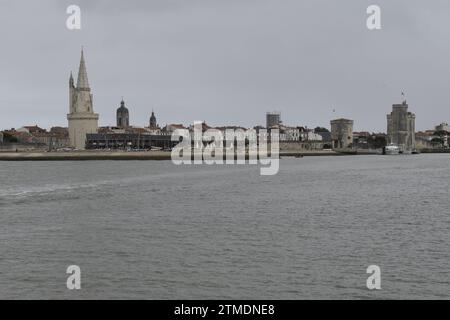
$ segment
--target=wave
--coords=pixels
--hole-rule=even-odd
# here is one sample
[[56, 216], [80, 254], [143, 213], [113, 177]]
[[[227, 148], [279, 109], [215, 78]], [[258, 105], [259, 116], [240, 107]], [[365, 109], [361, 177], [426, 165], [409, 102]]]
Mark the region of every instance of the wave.
[[141, 176], [139, 177], [128, 177], [97, 181], [72, 183], [63, 183], [39, 185], [32, 186], [28, 185], [24, 186], [20, 186], [13, 188], [4, 188], [0, 189], [0, 203], [9, 202], [22, 202], [30, 198], [43, 198], [48, 199], [48, 195], [54, 200], [59, 197], [67, 198], [67, 196], [77, 198], [81, 195], [86, 194], [91, 194], [102, 190], [109, 191], [107, 190], [115, 191], [118, 187], [125, 188], [134, 185], [140, 181], [147, 181], [153, 177], [149, 176]]

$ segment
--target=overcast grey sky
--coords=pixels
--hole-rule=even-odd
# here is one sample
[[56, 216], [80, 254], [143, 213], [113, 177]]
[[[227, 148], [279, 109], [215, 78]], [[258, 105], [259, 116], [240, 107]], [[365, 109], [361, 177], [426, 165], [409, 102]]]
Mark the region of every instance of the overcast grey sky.
[[[43, 0], [39, 1], [0, 0], [1, 71], [0, 80], [0, 129], [36, 124], [45, 127], [67, 124], [69, 71], [77, 73], [81, 48], [84, 44], [89, 78], [94, 98], [94, 110], [100, 114], [100, 125], [115, 125], [115, 112], [123, 95], [130, 111], [131, 125], [146, 126], [153, 108], [161, 125], [168, 123], [190, 123], [195, 120], [204, 120], [213, 125], [234, 124], [248, 127], [265, 123], [265, 111], [280, 110], [285, 123], [291, 125], [328, 126], [331, 118], [347, 117], [355, 120], [355, 130], [386, 131], [386, 116], [392, 104], [401, 101], [400, 92], [405, 90], [411, 111], [416, 113], [418, 130], [428, 129], [441, 122], [450, 120], [450, 1], [446, 0], [370, 0], [127, 0]], [[71, 4], [80, 5], [82, 12], [82, 31], [71, 31], [66, 28], [66, 7]], [[382, 8], [382, 31], [369, 31], [366, 27], [366, 8], [372, 3]]]

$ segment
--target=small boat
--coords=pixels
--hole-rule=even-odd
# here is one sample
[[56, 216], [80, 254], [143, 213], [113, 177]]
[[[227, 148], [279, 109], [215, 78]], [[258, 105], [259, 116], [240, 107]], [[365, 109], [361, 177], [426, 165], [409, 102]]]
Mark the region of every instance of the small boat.
[[396, 145], [392, 143], [383, 148], [383, 154], [386, 155], [396, 155], [400, 154], [400, 148]]

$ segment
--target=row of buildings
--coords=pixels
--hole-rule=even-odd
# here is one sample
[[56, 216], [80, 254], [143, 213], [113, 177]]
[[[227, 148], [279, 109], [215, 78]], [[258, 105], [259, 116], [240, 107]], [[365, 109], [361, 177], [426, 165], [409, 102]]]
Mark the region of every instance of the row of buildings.
[[[170, 149], [176, 143], [171, 141], [171, 133], [177, 129], [184, 129], [193, 130], [192, 126], [186, 127], [181, 124], [170, 124], [161, 128], [157, 123], [156, 115], [152, 110], [148, 127], [139, 128], [130, 125], [130, 113], [123, 98], [116, 112], [116, 125], [109, 127], [98, 127], [99, 115], [93, 111], [93, 97], [89, 83], [84, 53], [82, 50], [76, 85], [71, 72], [69, 79], [69, 112], [67, 116], [68, 128], [54, 127], [48, 131], [37, 126], [27, 126], [17, 129], [6, 130], [0, 133], [0, 148], [5, 145], [14, 143], [28, 146], [32, 148], [63, 149]], [[266, 117], [266, 127], [258, 126], [253, 128], [258, 132], [262, 129], [272, 130], [278, 129], [282, 149], [303, 149], [307, 150], [330, 149], [342, 150], [357, 149], [379, 149], [391, 143], [399, 146], [401, 150], [406, 152], [426, 148], [448, 148], [448, 125], [444, 123], [429, 131], [415, 133], [415, 115], [408, 110], [408, 105], [405, 100], [402, 104], [394, 104], [391, 112], [387, 117], [387, 134], [381, 133], [353, 132], [354, 121], [349, 119], [333, 119], [330, 124], [331, 130], [324, 128], [309, 129], [305, 126], [288, 126], [281, 121], [281, 112], [267, 112]], [[223, 131], [227, 129], [235, 129], [247, 130], [246, 128], [231, 126], [214, 128]], [[212, 128], [203, 122], [203, 131]]]

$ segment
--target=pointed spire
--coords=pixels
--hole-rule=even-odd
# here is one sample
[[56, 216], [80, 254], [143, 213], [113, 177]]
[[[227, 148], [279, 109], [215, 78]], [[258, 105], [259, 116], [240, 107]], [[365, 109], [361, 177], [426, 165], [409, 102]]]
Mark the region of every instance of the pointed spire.
[[81, 58], [80, 63], [78, 76], [77, 87], [79, 89], [89, 89], [89, 84], [87, 74], [85, 61], [84, 56], [84, 49], [82, 49], [81, 54]]
[[74, 80], [73, 76], [72, 71], [70, 72], [69, 85], [72, 87], [74, 84]]

